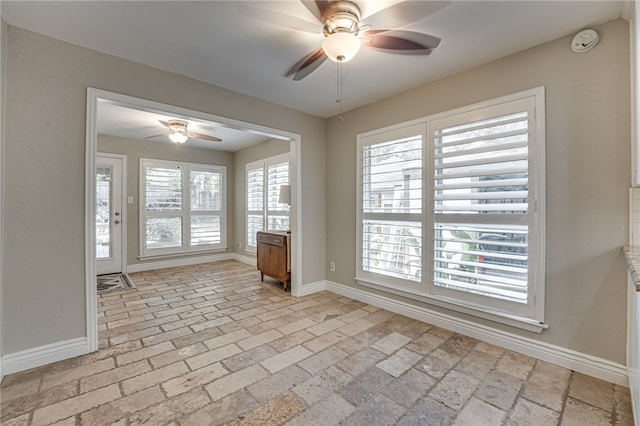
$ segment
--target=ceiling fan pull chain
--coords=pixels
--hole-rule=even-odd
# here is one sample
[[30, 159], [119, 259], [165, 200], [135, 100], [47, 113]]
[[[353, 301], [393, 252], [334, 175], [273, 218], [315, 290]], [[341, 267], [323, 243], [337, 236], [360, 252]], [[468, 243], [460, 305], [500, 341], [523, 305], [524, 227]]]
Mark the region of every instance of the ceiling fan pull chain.
[[342, 99], [343, 95], [342, 72], [342, 61], [337, 61], [337, 96], [336, 101], [339, 105], [339, 116], [338, 118], [340, 122], [343, 122], [343, 104]]

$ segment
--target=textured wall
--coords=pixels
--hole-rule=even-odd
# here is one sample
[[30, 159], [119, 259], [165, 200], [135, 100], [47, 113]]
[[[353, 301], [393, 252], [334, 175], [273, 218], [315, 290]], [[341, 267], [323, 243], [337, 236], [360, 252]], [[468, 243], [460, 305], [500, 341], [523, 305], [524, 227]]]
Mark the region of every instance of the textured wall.
[[2, 312], [5, 334], [3, 352], [10, 353], [68, 339], [85, 336], [84, 227], [84, 171], [86, 98], [87, 86], [200, 111], [301, 134], [301, 168], [304, 172], [300, 183], [302, 214], [305, 218], [300, 229], [303, 243], [302, 282], [307, 283], [324, 279], [324, 254], [325, 120], [181, 76], [151, 68], [10, 26], [8, 26], [5, 163], [4, 218], [7, 231], [4, 236], [5, 266], [3, 273], [4, 294]]
[[430, 306], [435, 310], [620, 363], [625, 362], [626, 298], [626, 265], [621, 248], [628, 238], [628, 189], [630, 182], [629, 41], [627, 21], [618, 20], [599, 26], [600, 43], [588, 53], [576, 54], [570, 50], [570, 36], [553, 41], [344, 114], [344, 122], [329, 119], [327, 129], [327, 260], [337, 261], [336, 273], [327, 271], [328, 280], [355, 287], [356, 230], [355, 226], [356, 134], [531, 88], [546, 85], [546, 163], [547, 195], [546, 320], [550, 328], [538, 335]]

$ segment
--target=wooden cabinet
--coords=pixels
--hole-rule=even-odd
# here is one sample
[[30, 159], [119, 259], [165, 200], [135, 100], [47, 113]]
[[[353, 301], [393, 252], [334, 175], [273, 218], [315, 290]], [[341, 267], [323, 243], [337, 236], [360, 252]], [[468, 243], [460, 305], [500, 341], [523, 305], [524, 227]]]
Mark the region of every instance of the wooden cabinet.
[[257, 268], [261, 273], [261, 280], [264, 280], [264, 274], [284, 283], [283, 284], [286, 291], [291, 278], [290, 263], [290, 235], [285, 232], [271, 231], [259, 231], [257, 234]]

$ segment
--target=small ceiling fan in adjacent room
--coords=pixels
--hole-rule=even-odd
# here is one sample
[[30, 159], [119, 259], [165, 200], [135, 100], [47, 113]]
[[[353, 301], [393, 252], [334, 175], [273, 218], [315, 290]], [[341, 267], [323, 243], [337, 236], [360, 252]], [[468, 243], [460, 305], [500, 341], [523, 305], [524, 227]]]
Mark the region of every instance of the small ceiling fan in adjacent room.
[[188, 122], [181, 120], [174, 119], [169, 121], [159, 120], [160, 123], [169, 129], [168, 132], [156, 135], [146, 137], [145, 139], [149, 139], [164, 136], [168, 136], [171, 141], [180, 144], [185, 143], [190, 138], [216, 142], [220, 142], [223, 140], [214, 136], [190, 132], [188, 130]]
[[[293, 76], [293, 80], [302, 80], [320, 66], [328, 57], [335, 62], [345, 62], [353, 58], [361, 46], [373, 48], [384, 52], [409, 55], [429, 55], [441, 42], [440, 38], [420, 32], [397, 29], [421, 19], [448, 5], [451, 1], [404, 1], [390, 6], [361, 19], [360, 9], [356, 3], [342, 0], [334, 1], [319, 0], [311, 1], [301, 0], [305, 7], [321, 22], [324, 38], [322, 45], [300, 60], [287, 72], [286, 76]], [[273, 18], [273, 13], [264, 17]]]

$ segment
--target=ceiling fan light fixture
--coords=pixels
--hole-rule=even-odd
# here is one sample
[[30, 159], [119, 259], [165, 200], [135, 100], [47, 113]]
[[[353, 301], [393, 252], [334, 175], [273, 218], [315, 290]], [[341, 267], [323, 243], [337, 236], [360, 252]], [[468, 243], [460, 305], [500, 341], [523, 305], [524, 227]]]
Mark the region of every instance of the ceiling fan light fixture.
[[322, 44], [322, 49], [329, 59], [335, 62], [347, 62], [353, 58], [361, 47], [361, 40], [355, 35], [349, 32], [343, 31], [332, 33], [326, 36]]
[[172, 142], [182, 144], [180, 143], [185, 143], [189, 137], [185, 134], [180, 132], [174, 132], [169, 134], [169, 137]]

